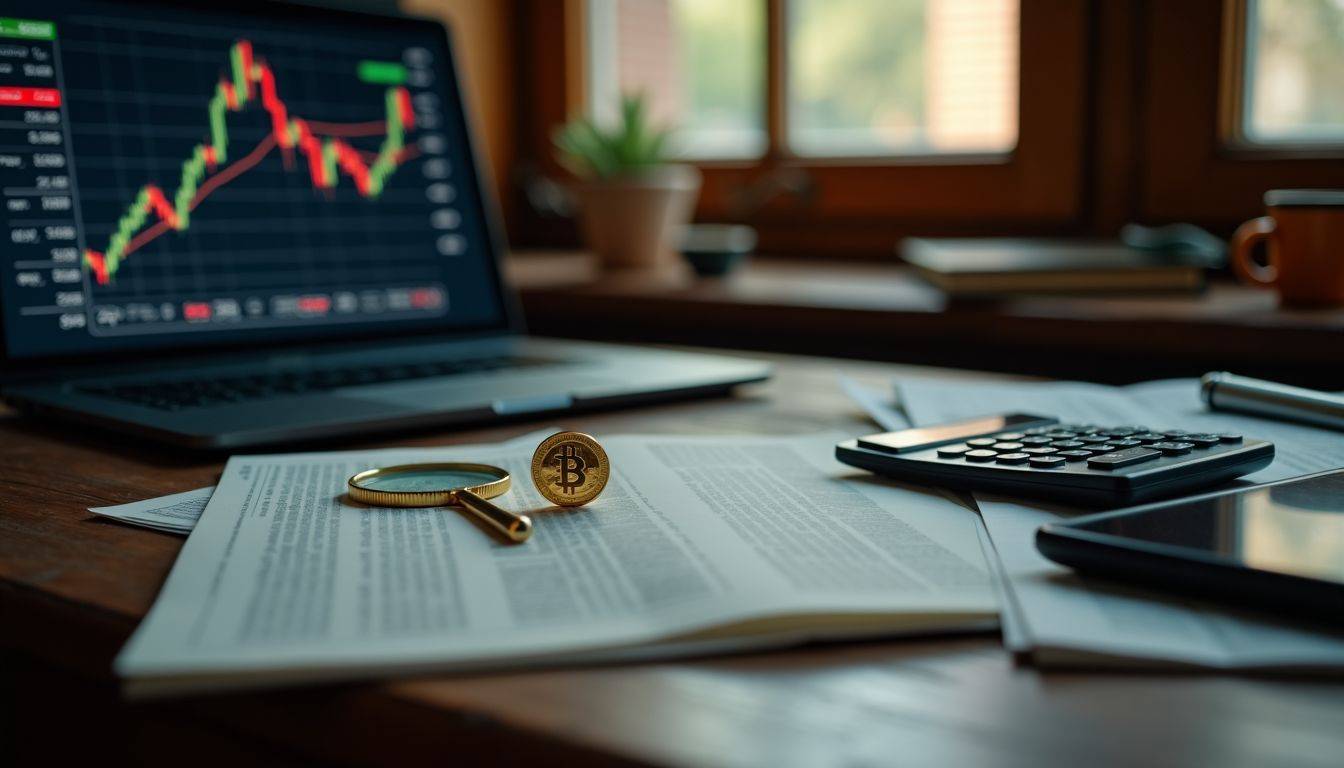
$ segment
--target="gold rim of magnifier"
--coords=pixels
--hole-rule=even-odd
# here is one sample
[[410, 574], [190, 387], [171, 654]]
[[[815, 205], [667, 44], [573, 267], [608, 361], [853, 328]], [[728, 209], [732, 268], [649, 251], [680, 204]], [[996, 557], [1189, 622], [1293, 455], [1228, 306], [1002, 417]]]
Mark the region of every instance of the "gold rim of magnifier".
[[[365, 470], [350, 477], [347, 482], [350, 497], [359, 502], [375, 506], [394, 507], [457, 506], [457, 491], [465, 489], [483, 498], [492, 498], [508, 491], [511, 486], [511, 478], [508, 472], [496, 466], [473, 463], [420, 463]], [[472, 485], [457, 489], [426, 491], [385, 491], [368, 488], [361, 485], [373, 478], [418, 471], [440, 471], [473, 472], [494, 476], [498, 479], [479, 485]]]

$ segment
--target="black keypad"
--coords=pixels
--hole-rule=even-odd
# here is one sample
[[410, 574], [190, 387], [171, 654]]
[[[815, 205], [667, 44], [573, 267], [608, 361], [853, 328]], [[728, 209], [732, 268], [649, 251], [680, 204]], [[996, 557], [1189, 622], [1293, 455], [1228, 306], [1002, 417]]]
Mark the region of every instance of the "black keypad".
[[1147, 447], [1136, 447], [1094, 456], [1088, 460], [1088, 466], [1101, 469], [1113, 469], [1132, 465], [1156, 459], [1163, 455], [1160, 451]]
[[1153, 428], [1137, 425], [1050, 424], [1044, 416], [1034, 423], [1016, 420], [1016, 432], [965, 434], [937, 443], [887, 452], [879, 447], [837, 445], [836, 454], [843, 462], [916, 482], [963, 490], [984, 490], [1053, 500], [1120, 507], [1204, 487], [1235, 471], [1245, 473], [1264, 467], [1273, 456], [1273, 445], [1236, 433], [1214, 433], [1193, 424], [1191, 430], [1176, 429], [1174, 425], [1160, 424]]
[[1157, 450], [1163, 454], [1168, 456], [1181, 455], [1188, 453], [1194, 448], [1193, 444], [1186, 442], [1167, 441], [1152, 444], [1146, 448]]

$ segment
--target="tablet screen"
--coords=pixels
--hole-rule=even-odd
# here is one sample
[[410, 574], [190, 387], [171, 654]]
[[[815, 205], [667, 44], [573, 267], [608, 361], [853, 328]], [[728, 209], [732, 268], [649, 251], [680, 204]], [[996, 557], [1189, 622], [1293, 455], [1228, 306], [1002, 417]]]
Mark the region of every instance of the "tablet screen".
[[1344, 469], [1190, 502], [1179, 502], [1136, 513], [1108, 515], [1068, 526], [1078, 530], [1190, 550], [1250, 568], [1344, 584]]

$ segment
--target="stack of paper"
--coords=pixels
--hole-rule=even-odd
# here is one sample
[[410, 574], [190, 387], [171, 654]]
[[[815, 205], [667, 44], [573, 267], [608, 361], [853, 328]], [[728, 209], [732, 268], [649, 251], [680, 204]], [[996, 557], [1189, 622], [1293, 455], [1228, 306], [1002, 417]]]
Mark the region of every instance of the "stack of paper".
[[[974, 494], [996, 551], [1005, 594], [1002, 619], [1006, 644], [1042, 665], [1186, 666], [1298, 670], [1344, 668], [1344, 635], [1302, 628], [1293, 622], [1255, 613], [1245, 613], [1203, 601], [1163, 596], [1150, 590], [1130, 589], [1077, 575], [1038, 554], [1033, 540], [1039, 526], [1073, 516], [1080, 511]], [[1269, 420], [1207, 411], [1200, 401], [1195, 380], [1156, 381], [1121, 388], [1079, 383], [970, 383], [962, 381], [908, 380], [897, 384], [906, 415], [918, 426], [994, 413], [1021, 412], [1058, 417], [1063, 421], [1112, 425], [1129, 424], [1212, 432], [1234, 431], [1276, 443], [1276, 458], [1269, 467], [1245, 478], [1244, 483], [1265, 482], [1344, 466], [1344, 442], [1336, 433]]]
[[[529, 481], [531, 442], [444, 448], [233, 457], [154, 606], [115, 664], [139, 693], [572, 660], [731, 650], [829, 637], [993, 628], [998, 608], [985, 558], [978, 515], [941, 494], [878, 481], [834, 462], [831, 449], [842, 434], [798, 438], [603, 437], [614, 475], [602, 496], [586, 508], [549, 509]], [[494, 463], [512, 472], [515, 486], [495, 503], [531, 514], [537, 530], [525, 546], [502, 545], [453, 509], [367, 509], [344, 499], [345, 478], [366, 467], [448, 460]]]

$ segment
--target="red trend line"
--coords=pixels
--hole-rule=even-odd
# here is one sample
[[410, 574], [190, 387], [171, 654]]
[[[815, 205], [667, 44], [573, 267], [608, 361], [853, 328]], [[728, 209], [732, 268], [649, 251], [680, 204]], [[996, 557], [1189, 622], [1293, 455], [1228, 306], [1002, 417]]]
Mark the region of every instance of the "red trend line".
[[309, 120], [307, 123], [313, 132], [317, 134], [335, 137], [353, 138], [382, 135], [386, 133], [386, 121], [383, 120], [344, 124]]
[[[249, 154], [230, 165], [204, 182], [190, 202], [189, 209], [194, 211], [199, 204], [215, 190], [254, 167], [276, 146], [274, 135], [267, 135]], [[165, 219], [142, 231], [127, 244], [122, 255], [127, 256], [143, 247], [161, 235], [173, 229], [173, 224]]]

